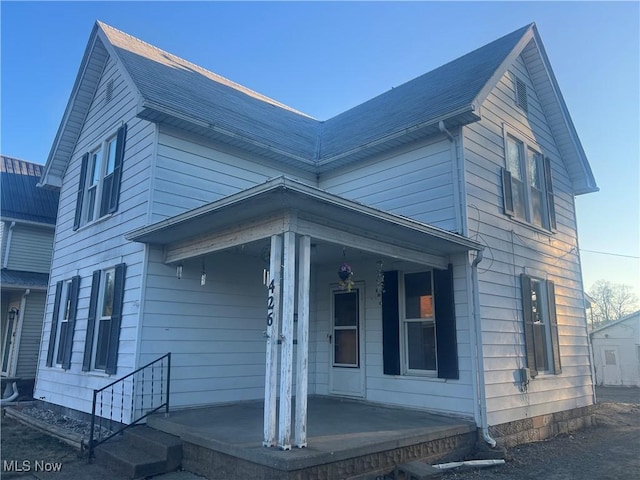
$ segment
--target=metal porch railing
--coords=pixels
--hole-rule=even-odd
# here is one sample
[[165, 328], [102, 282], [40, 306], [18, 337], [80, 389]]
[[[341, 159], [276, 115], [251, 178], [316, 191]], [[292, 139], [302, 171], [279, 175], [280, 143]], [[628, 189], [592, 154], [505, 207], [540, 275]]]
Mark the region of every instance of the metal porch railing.
[[[170, 352], [100, 389], [94, 389], [91, 419], [91, 428], [88, 446], [90, 462], [93, 456], [95, 447], [103, 443], [127, 429], [137, 424], [145, 418], [163, 408], [165, 409], [165, 414], [169, 414], [171, 354]], [[112, 427], [114, 423], [124, 424], [126, 409], [130, 409], [130, 418], [135, 418], [132, 422], [113, 431]]]

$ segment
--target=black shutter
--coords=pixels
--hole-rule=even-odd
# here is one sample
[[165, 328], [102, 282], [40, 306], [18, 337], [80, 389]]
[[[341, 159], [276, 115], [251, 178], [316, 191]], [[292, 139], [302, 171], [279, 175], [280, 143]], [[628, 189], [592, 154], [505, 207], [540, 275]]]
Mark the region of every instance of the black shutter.
[[555, 374], [561, 374], [560, 346], [559, 345], [559, 337], [556, 311], [555, 296], [555, 290], [554, 283], [550, 281], [546, 281], [547, 289], [547, 294], [549, 318], [552, 345], [553, 357], [553, 370]]
[[531, 377], [535, 377], [538, 373], [535, 358], [536, 358], [535, 349], [535, 336], [533, 319], [532, 304], [531, 278], [525, 274], [521, 274], [521, 288], [524, 326], [525, 346], [525, 350], [527, 361], [527, 366], [530, 370]]
[[505, 168], [502, 168], [502, 178], [503, 200], [504, 213], [513, 217], [514, 213], [513, 198], [511, 172]]
[[389, 271], [384, 273], [384, 292], [382, 293], [383, 351], [383, 373], [389, 375], [399, 375], [401, 371], [400, 368], [400, 336], [399, 313], [398, 286], [398, 271]]
[[110, 195], [108, 201], [108, 209], [107, 213], [113, 213], [118, 210], [120, 189], [122, 174], [122, 169], [125, 147], [126, 140], [127, 124], [125, 124], [119, 128], [117, 135], [116, 150], [116, 154], [113, 175], [110, 188]]
[[56, 285], [54, 304], [49, 342], [47, 355], [46, 366], [51, 367], [53, 364], [53, 360], [57, 330], [58, 321], [61, 299], [64, 282], [59, 280]]
[[453, 286], [453, 267], [449, 263], [448, 270], [433, 269], [434, 281], [434, 295], [436, 330], [437, 360], [438, 378], [455, 379], [459, 378], [455, 309], [454, 293]]
[[105, 370], [106, 374], [115, 374], [117, 369], [118, 349], [122, 314], [126, 266], [123, 262], [115, 267], [114, 289], [113, 308], [110, 325], [107, 359], [107, 364]]
[[93, 347], [93, 342], [95, 330], [95, 324], [97, 312], [98, 296], [99, 295], [101, 270], [97, 270], [93, 272], [89, 307], [87, 327], [85, 344], [82, 371], [89, 371], [91, 368], [91, 363]]
[[552, 182], [551, 163], [549, 158], [545, 156], [544, 161], [544, 172], [546, 191], [547, 202], [547, 206], [549, 222], [549, 228], [554, 232], [557, 228], [556, 216], [555, 209], [555, 205]]
[[60, 340], [61, 344], [59, 348], [64, 347], [63, 354], [62, 368], [66, 370], [70, 369], [73, 344], [73, 338], [75, 327], [80, 281], [80, 276], [74, 276], [71, 281], [70, 295], [69, 316], [66, 333], [66, 338]]
[[80, 226], [82, 217], [83, 201], [84, 193], [86, 185], [86, 178], [88, 166], [89, 157], [89, 153], [85, 153], [82, 159], [80, 177], [78, 188], [76, 206], [75, 216], [73, 230], [77, 230]]

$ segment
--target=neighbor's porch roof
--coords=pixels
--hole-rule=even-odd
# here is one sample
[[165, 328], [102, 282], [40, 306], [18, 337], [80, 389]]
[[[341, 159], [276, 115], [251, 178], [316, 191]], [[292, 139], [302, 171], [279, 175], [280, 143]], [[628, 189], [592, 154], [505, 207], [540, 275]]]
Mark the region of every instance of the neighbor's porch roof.
[[474, 250], [483, 250], [481, 244], [465, 237], [406, 217], [379, 210], [285, 177], [281, 176], [261, 184], [167, 219], [132, 231], [125, 235], [128, 240], [164, 246], [166, 263], [173, 263], [189, 258], [246, 244], [287, 231], [293, 231], [322, 241], [349, 246], [357, 246], [370, 252], [404, 260], [445, 267], [448, 262], [448, 255]]

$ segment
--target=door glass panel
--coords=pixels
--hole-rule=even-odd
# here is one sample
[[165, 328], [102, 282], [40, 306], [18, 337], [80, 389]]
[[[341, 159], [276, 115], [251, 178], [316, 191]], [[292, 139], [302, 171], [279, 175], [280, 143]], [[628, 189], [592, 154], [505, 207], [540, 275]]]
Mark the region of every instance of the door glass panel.
[[336, 330], [335, 333], [334, 352], [335, 364], [357, 366], [357, 330], [353, 329], [347, 330]]
[[358, 290], [341, 293], [336, 292], [334, 295], [334, 329], [333, 333], [334, 355], [334, 366], [345, 367], [359, 367], [359, 338], [358, 323], [359, 319], [358, 302]]
[[334, 326], [357, 326], [357, 319], [358, 315], [357, 308], [357, 293], [353, 290], [352, 292], [335, 294], [334, 299]]

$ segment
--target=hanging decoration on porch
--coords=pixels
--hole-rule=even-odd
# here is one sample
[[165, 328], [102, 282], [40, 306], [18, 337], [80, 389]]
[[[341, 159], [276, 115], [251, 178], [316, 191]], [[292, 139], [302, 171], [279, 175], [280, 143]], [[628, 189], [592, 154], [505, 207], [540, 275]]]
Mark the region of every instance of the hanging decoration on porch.
[[382, 303], [382, 295], [385, 293], [384, 280], [383, 261], [378, 259], [377, 264], [376, 289], [376, 294], [378, 298], [378, 301], [381, 306]]
[[183, 273], [183, 264], [181, 263], [177, 265], [176, 269], [176, 273], [177, 279], [181, 280]]
[[207, 275], [206, 272], [205, 259], [203, 256], [202, 263], [202, 267], [201, 282], [201, 286], [205, 286], [206, 282]]
[[[349, 293], [354, 284], [353, 279], [353, 271], [351, 265], [345, 261], [339, 267], [338, 273], [339, 279], [339, 288], [342, 290], [347, 290]], [[343, 261], [346, 256], [346, 249], [343, 248]]]
[[[260, 256], [262, 260], [268, 267], [270, 264], [270, 258], [271, 254], [270, 249], [270, 245], [268, 244], [263, 247], [261, 251]], [[268, 268], [263, 268], [263, 283], [266, 287], [269, 283], [270, 272]]]

